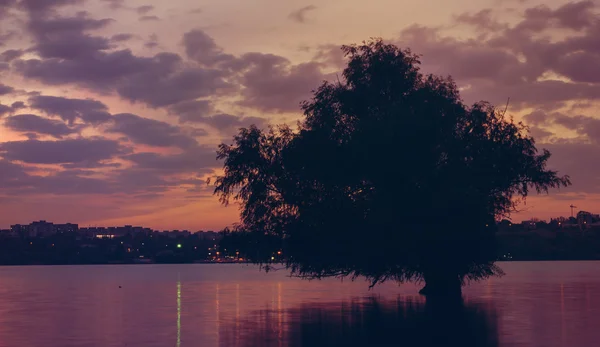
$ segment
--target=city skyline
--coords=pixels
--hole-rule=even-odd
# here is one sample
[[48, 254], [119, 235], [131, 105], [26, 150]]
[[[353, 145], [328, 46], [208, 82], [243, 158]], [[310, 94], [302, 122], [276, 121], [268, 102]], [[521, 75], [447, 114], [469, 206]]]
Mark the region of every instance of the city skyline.
[[0, 188], [0, 225], [10, 225], [26, 220], [73, 220], [82, 225], [152, 225], [155, 229], [219, 230], [238, 221], [237, 206], [222, 207], [205, 180], [217, 173], [222, 164], [215, 160], [217, 144], [229, 141], [239, 126], [287, 123], [293, 125], [300, 116], [299, 105], [322, 80], [333, 80], [344, 64], [338, 46], [379, 37], [422, 54], [424, 72], [453, 75], [467, 104], [483, 99], [503, 108], [509, 98], [508, 114], [528, 124], [540, 148], [548, 148], [553, 154], [549, 165], [572, 176], [573, 186], [547, 195], [528, 197], [514, 221], [567, 215], [569, 203], [587, 210], [598, 210], [600, 169], [591, 159], [600, 149], [597, 129], [600, 123], [593, 112], [600, 97], [600, 71], [592, 67], [599, 57], [597, 7], [594, 2], [492, 0], [476, 2], [464, 0], [435, 5], [380, 0], [367, 4], [358, 0], [309, 2], [260, 0], [252, 3], [207, 0], [203, 1], [113, 0], [92, 1], [64, 0], [0, 2]]
[[85, 225], [75, 222], [58, 222], [43, 220], [34, 220], [28, 223], [17, 223], [4, 227], [0, 226], [0, 231], [5, 230], [10, 230], [14, 228], [27, 227], [34, 225], [52, 225], [58, 228], [67, 227], [72, 227], [79, 230], [84, 229], [118, 229], [120, 228], [140, 230], [150, 230], [154, 232], [179, 232], [200, 233], [204, 232], [213, 233], [222, 231], [223, 229], [214, 230], [210, 229], [192, 229], [194, 230], [170, 228], [164, 229], [159, 229], [141, 225], [130, 224], [118, 225]]

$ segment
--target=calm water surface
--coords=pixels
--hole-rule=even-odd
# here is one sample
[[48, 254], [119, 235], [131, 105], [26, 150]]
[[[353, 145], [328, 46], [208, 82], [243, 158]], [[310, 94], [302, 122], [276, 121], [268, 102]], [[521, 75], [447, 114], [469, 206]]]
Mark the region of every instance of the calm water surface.
[[246, 265], [147, 265], [125, 266], [0, 267], [0, 346], [44, 346], [57, 347], [80, 346], [197, 346], [208, 347], [311, 346], [496, 346], [585, 347], [600, 346], [600, 262], [513, 262], [500, 265], [508, 275], [470, 286], [465, 290], [463, 304], [427, 302], [416, 294], [418, 288], [412, 285], [385, 284], [369, 291], [366, 282], [306, 281], [288, 278], [283, 270], [266, 274]]

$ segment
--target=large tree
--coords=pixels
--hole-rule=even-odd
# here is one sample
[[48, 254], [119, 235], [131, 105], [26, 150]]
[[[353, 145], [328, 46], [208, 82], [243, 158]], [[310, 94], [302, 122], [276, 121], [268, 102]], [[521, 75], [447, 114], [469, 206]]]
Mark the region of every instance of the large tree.
[[[217, 157], [224, 160], [224, 174], [215, 179], [215, 192], [226, 205], [232, 199], [241, 204], [241, 222], [237, 230], [253, 236], [254, 245], [265, 239], [283, 249], [286, 265], [294, 275], [307, 278], [364, 276], [374, 284], [388, 280], [425, 282], [424, 294], [460, 293], [461, 285], [470, 280], [478, 280], [502, 272], [494, 263], [496, 256], [494, 246], [495, 220], [511, 213], [520, 199], [526, 197], [531, 191], [546, 192], [551, 188], [569, 185], [569, 178], [546, 168], [550, 153], [546, 150], [538, 151], [525, 126], [505, 117], [505, 113], [482, 101], [469, 107], [461, 99], [453, 79], [421, 74], [419, 56], [377, 39], [363, 44], [342, 47], [348, 62], [341, 80], [334, 83], [324, 82], [302, 106], [304, 117], [296, 131], [283, 125], [264, 132], [255, 127], [241, 129], [231, 145], [221, 144]], [[272, 250], [254, 254], [254, 261], [267, 265], [271, 260]]]

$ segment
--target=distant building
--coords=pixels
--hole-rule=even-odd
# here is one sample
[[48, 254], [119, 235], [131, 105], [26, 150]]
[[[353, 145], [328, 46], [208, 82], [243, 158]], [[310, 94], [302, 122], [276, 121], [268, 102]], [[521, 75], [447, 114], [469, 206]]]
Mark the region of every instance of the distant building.
[[61, 234], [65, 234], [76, 233], [80, 230], [78, 224], [67, 223], [65, 224], [55, 224], [56, 232], [56, 233]]
[[19, 234], [15, 232], [11, 229], [4, 229], [0, 230], [0, 238], [15, 238], [19, 236]]
[[594, 225], [600, 224], [600, 215], [591, 213], [586, 211], [579, 211], [577, 214], [577, 224], [578, 224], [580, 228], [589, 228]]
[[522, 221], [522, 223], [521, 223], [524, 230], [533, 230], [537, 228], [537, 225], [538, 221], [536, 220], [525, 220], [527, 221]]
[[11, 225], [11, 231], [16, 234], [22, 236], [28, 236], [29, 231], [29, 227], [28, 225], [14, 224], [16, 225]]
[[50, 222], [46, 222], [44, 219], [39, 221], [30, 223], [28, 233], [28, 237], [48, 237], [56, 234], [56, 229], [54, 224]]

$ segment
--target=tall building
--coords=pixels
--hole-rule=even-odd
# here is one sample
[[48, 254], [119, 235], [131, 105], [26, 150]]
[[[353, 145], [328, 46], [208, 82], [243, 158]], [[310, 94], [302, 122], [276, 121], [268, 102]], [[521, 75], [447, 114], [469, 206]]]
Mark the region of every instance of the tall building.
[[53, 223], [42, 220], [39, 221], [30, 223], [29, 228], [29, 237], [45, 237], [50, 236], [56, 234], [56, 229]]
[[577, 214], [577, 221], [578, 225], [582, 228], [588, 228], [592, 226], [594, 224], [596, 224], [600, 222], [600, 215], [591, 213], [586, 211], [579, 211]]
[[80, 230], [78, 224], [67, 223], [65, 224], [55, 224], [56, 233], [63, 234], [72, 233], [76, 233]]

